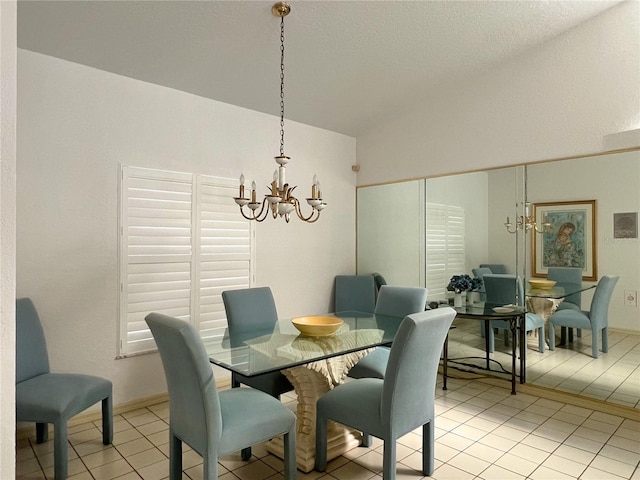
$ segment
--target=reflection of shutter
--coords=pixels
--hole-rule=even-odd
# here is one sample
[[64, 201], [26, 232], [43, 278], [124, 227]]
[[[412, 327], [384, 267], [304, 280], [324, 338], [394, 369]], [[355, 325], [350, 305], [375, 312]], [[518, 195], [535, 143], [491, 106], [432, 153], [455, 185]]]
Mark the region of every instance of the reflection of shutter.
[[465, 263], [465, 240], [464, 236], [465, 228], [464, 209], [456, 206], [427, 203], [427, 235], [426, 233], [427, 284], [430, 298], [438, 299], [445, 298], [446, 287], [452, 275], [464, 273]]
[[220, 293], [227, 288], [250, 287], [252, 226], [240, 216], [231, 198], [237, 191], [232, 180], [123, 166], [121, 183], [121, 241], [120, 355], [124, 356], [154, 350], [156, 346], [143, 318], [150, 312], [158, 312], [193, 322], [205, 336], [208, 329], [227, 324]]

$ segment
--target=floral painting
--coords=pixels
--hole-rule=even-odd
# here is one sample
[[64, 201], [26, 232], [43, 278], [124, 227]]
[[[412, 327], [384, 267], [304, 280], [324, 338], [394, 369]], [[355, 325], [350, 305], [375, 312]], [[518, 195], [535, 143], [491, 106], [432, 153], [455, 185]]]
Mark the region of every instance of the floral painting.
[[549, 267], [578, 267], [583, 270], [583, 280], [596, 280], [595, 233], [595, 200], [560, 203], [539, 203], [534, 205], [534, 215], [537, 225], [547, 225], [543, 234], [533, 233], [533, 265], [532, 272], [534, 276], [546, 276]]

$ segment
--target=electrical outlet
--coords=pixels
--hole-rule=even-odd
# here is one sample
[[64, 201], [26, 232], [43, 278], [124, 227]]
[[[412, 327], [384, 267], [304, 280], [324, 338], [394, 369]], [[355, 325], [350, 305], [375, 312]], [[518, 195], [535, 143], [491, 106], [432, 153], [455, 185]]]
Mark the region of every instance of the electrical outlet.
[[637, 291], [629, 290], [625, 290], [624, 293], [625, 305], [628, 306], [636, 307], [637, 305]]

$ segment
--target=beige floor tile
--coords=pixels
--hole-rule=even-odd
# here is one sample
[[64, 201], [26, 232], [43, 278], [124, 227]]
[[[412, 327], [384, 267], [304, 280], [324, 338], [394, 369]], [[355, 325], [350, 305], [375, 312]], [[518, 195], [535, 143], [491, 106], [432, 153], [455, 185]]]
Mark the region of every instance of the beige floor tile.
[[165, 459], [161, 461], [141, 468], [136, 472], [145, 480], [155, 480], [168, 479], [169, 475], [169, 459]]
[[463, 452], [454, 457], [446, 463], [450, 465], [459, 469], [477, 476], [479, 475], [491, 465], [491, 463], [485, 460], [475, 457]]
[[123, 459], [121, 459], [92, 469], [91, 468], [90, 472], [96, 480], [111, 480], [130, 472], [134, 470], [129, 463]]
[[507, 469], [501, 467], [497, 465], [490, 465], [478, 478], [484, 480], [525, 480], [525, 477]]
[[258, 460], [243, 466], [237, 469], [233, 470], [233, 473], [242, 480], [263, 480], [273, 475], [278, 472], [264, 462]]
[[122, 456], [127, 457], [131, 455], [139, 453], [143, 451], [148, 450], [154, 447], [153, 443], [148, 440], [149, 439], [142, 437], [142, 436], [134, 440], [124, 443], [117, 444], [115, 448], [119, 451]]
[[167, 458], [161, 451], [156, 448], [152, 448], [127, 456], [126, 458], [133, 468], [138, 471], [142, 468], [159, 462]]

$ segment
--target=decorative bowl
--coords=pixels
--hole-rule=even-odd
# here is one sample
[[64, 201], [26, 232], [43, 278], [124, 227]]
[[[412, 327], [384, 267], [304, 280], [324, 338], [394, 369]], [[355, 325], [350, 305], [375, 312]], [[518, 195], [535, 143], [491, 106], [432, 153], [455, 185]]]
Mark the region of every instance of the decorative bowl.
[[507, 305], [503, 306], [493, 307], [492, 310], [497, 313], [501, 314], [505, 314], [515, 312], [517, 309], [517, 307], [513, 305]]
[[326, 316], [307, 316], [303, 317], [298, 317], [291, 320], [293, 324], [303, 335], [312, 336], [326, 336], [331, 335], [344, 323], [342, 319], [336, 317]]
[[541, 279], [535, 280], [533, 279], [528, 281], [529, 285], [530, 283], [531, 288], [538, 289], [551, 289], [556, 283], [556, 281]]

